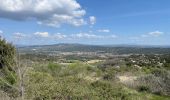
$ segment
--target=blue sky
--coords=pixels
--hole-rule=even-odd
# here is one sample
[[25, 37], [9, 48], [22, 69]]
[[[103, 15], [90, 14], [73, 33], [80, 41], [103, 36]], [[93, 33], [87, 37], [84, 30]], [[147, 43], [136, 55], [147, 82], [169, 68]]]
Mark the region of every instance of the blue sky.
[[71, 43], [96, 44], [128, 44], [151, 45], [170, 45], [170, 5], [170, 0], [41, 0], [0, 0], [0, 35], [5, 38], [10, 42], [12, 42], [15, 44], [32, 45], [41, 44]]

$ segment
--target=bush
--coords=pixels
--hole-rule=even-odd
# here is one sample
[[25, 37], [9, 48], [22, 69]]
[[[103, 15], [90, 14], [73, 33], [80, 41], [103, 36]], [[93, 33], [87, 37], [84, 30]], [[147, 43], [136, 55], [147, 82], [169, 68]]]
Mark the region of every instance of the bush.
[[28, 99], [43, 100], [48, 100], [55, 96], [55, 86], [57, 86], [57, 85], [54, 80], [52, 76], [49, 74], [40, 72], [36, 72], [32, 71], [34, 72], [30, 72], [27, 77], [28, 77], [28, 79], [26, 83], [26, 89], [25, 91], [27, 100]]
[[16, 97], [18, 94], [18, 90], [16, 88], [15, 89], [13, 85], [17, 82], [16, 79], [17, 81], [17, 77], [14, 69], [15, 61], [14, 56], [15, 58], [15, 47], [11, 45], [13, 44], [11, 44], [6, 42], [6, 40], [5, 40], [0, 37], [0, 86], [1, 90], [2, 90], [7, 93], [8, 93], [9, 96]]
[[49, 68], [45, 70], [50, 72], [49, 73], [53, 75], [54, 76], [59, 75], [60, 72], [62, 68], [62, 66], [58, 64], [50, 63], [49, 63], [47, 67]]
[[150, 90], [149, 86], [145, 85], [142, 85], [138, 87], [138, 91], [143, 92], [150, 92]]
[[100, 99], [103, 100], [116, 100], [114, 99], [118, 100], [116, 99], [120, 100], [118, 99], [122, 100], [126, 100], [129, 96], [130, 95], [132, 94], [128, 92], [130, 91], [126, 91], [123, 86], [120, 86], [122, 85], [115, 83], [113, 86], [111, 83], [104, 81], [97, 81], [92, 83], [91, 82], [92, 89], [94, 89], [96, 94], [95, 94], [98, 98], [100, 100]]
[[168, 71], [159, 69], [159, 70], [157, 69], [153, 71], [152, 74], [143, 76], [137, 79], [137, 82], [136, 82], [138, 90], [141, 91], [148, 91], [152, 93], [163, 95], [170, 95], [170, 72]]
[[0, 69], [6, 68], [7, 69], [10, 71], [13, 71], [13, 68], [12, 68], [15, 63], [14, 59], [15, 55], [15, 49], [13, 45], [12, 47], [12, 44], [7, 43], [6, 40], [2, 39], [1, 38], [0, 36]]

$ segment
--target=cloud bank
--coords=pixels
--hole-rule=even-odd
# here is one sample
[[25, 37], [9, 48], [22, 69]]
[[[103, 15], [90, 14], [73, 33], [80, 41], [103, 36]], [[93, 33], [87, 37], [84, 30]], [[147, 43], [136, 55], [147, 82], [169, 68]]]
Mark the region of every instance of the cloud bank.
[[109, 35], [105, 36], [107, 35], [99, 35], [91, 33], [87, 33], [89, 32], [85, 33], [85, 32], [83, 33], [70, 34], [56, 33], [42, 32], [38, 32], [32, 33], [28, 35], [23, 33], [17, 32], [15, 33], [13, 33], [13, 38], [16, 39], [44, 39], [57, 40], [55, 39], [62, 40], [60, 39], [65, 40], [69, 40], [67, 39], [71, 40], [70, 39], [74, 40], [79, 39], [113, 39], [117, 38], [117, 35], [113, 34]]
[[68, 24], [76, 26], [78, 26], [82, 25], [86, 23], [83, 18], [83, 17], [86, 13], [86, 12], [76, 0], [0, 0], [0, 18], [5, 18], [13, 20], [21, 21], [30, 20], [36, 20], [38, 24], [44, 24], [49, 26], [58, 27], [63, 24]]

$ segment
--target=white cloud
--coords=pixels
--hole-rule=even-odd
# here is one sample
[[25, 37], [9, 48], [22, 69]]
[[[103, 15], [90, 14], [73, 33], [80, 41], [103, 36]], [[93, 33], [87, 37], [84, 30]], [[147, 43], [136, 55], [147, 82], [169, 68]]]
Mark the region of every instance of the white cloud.
[[96, 17], [94, 16], [90, 16], [89, 19], [91, 25], [94, 25], [96, 22]]
[[16, 33], [12, 33], [14, 34], [14, 38], [19, 39], [26, 37], [26, 34], [21, 33], [17, 32]]
[[138, 36], [135, 36], [129, 37], [129, 39], [137, 41], [141, 41], [146, 39], [150, 39], [158, 37], [164, 34], [164, 32], [156, 31], [152, 31], [154, 32], [145, 33], [147, 34], [142, 34]]
[[56, 33], [56, 35], [55, 33], [53, 37], [56, 39], [62, 39], [67, 38], [67, 35], [59, 33]]
[[118, 36], [116, 35], [112, 35], [108, 37], [114, 38], [118, 38]]
[[108, 29], [100, 29], [102, 30], [98, 30], [98, 32], [109, 33], [111, 31]]
[[4, 31], [0, 30], [0, 34], [3, 34], [3, 32]]
[[71, 36], [74, 38], [89, 38], [87, 39], [96, 38], [101, 38], [103, 37], [98, 35], [86, 33], [79, 33], [77, 34], [72, 34]]
[[156, 31], [148, 33], [149, 35], [157, 37], [164, 34], [164, 33], [159, 31]]
[[141, 37], [144, 38], [148, 37], [148, 35], [144, 34], [142, 34]]
[[35, 36], [43, 38], [48, 38], [49, 37], [49, 33], [47, 32], [38, 32], [34, 33]]
[[89, 33], [80, 33], [76, 34], [72, 34], [71, 37], [74, 38], [88, 39], [108, 39], [117, 38], [118, 36], [113, 34], [111, 35], [100, 35]]
[[51, 34], [48, 32], [36, 32], [32, 34], [28, 35], [23, 33], [17, 32], [15, 33], [14, 34], [14, 38], [17, 39], [23, 39], [21, 38], [28, 39], [36, 39], [38, 38], [42, 40], [43, 39], [48, 39], [52, 40], [61, 39], [65, 40], [69, 39], [67, 40], [73, 39], [71, 40], [78, 39], [110, 39], [117, 38], [118, 36], [113, 34], [107, 35], [100, 35], [86, 32], [82, 33], [84, 32], [80, 33], [67, 35], [62, 33], [51, 33]]
[[70, 24], [75, 26], [79, 26], [84, 24], [86, 23], [83, 18], [83, 17], [86, 13], [86, 11], [82, 9], [81, 5], [75, 0], [0, 0], [0, 17], [9, 19], [22, 21], [26, 20], [30, 20], [32, 19], [37, 20], [38, 24], [43, 24], [51, 26], [58, 27], [62, 24]]
[[158, 37], [164, 34], [164, 32], [156, 31], [152, 31], [154, 32], [150, 32], [146, 34], [142, 34], [140, 37], [144, 38], [153, 37]]

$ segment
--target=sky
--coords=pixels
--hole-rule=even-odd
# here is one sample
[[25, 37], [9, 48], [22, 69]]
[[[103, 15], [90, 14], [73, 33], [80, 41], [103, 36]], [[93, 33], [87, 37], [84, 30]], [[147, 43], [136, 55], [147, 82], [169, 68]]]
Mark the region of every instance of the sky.
[[123, 44], [148, 45], [170, 45], [170, 0], [0, 0], [0, 33], [1, 37], [14, 44], [23, 45], [41, 45], [63, 43], [77, 43], [84, 44], [107, 45]]

